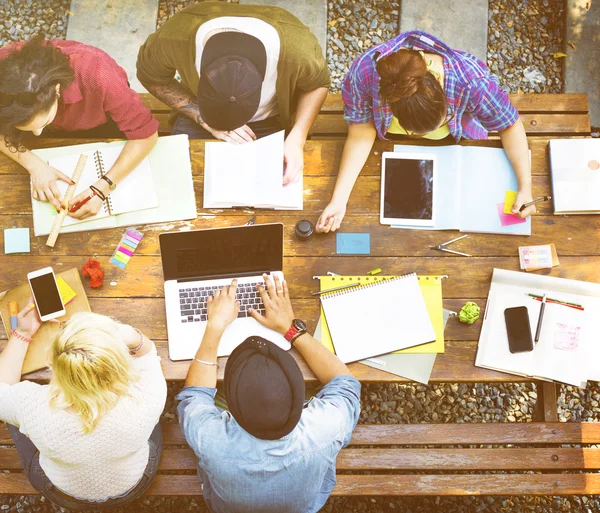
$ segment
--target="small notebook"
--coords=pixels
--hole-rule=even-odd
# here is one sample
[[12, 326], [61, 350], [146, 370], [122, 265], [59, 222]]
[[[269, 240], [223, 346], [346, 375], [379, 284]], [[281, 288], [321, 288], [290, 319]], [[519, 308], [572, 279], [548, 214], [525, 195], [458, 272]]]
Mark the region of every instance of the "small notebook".
[[[119, 183], [117, 188], [111, 192], [96, 215], [82, 220], [77, 219], [67, 216], [63, 224], [65, 226], [83, 223], [125, 213], [157, 207], [159, 205], [149, 161], [147, 156], [126, 178]], [[111, 169], [119, 156], [122, 149], [112, 147], [84, 153], [89, 157], [80, 179], [77, 184], [74, 196], [89, 189], [89, 185], [94, 185], [107, 171]], [[68, 176], [72, 175], [80, 156], [79, 154], [71, 155], [49, 160], [49, 165], [63, 172]], [[62, 195], [65, 195], [68, 185], [62, 181], [58, 181], [57, 186]]]
[[415, 273], [367, 285], [321, 295], [321, 301], [337, 356], [345, 363], [351, 362], [427, 343], [436, 340], [436, 335]]
[[239, 145], [220, 142], [206, 142], [205, 147], [204, 190], [204, 208], [218, 208], [247, 207], [292, 210], [303, 210], [303, 186], [302, 177], [295, 183], [283, 186], [284, 166], [284, 130], [251, 142]]

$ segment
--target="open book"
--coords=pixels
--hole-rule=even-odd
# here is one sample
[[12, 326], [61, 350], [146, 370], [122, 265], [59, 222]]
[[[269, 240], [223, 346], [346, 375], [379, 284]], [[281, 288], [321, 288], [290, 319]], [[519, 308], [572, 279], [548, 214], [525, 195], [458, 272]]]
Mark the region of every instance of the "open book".
[[[394, 151], [404, 153], [427, 153], [436, 155], [436, 165], [434, 173], [434, 187], [439, 193], [435, 195], [435, 216], [433, 226], [418, 226], [418, 229], [431, 230], [459, 230], [463, 232], [494, 233], [500, 234], [531, 235], [531, 218], [527, 218], [526, 222], [502, 227], [497, 205], [504, 202], [506, 190], [518, 190], [516, 176], [504, 150], [499, 148], [492, 148], [454, 145], [450, 146], [422, 146], [394, 145]], [[398, 228], [416, 229], [416, 226], [393, 225]]]
[[[113, 228], [118, 227], [193, 219], [197, 217], [196, 205], [189, 150], [189, 143], [187, 135], [159, 137], [155, 146], [146, 159], [120, 183], [96, 216], [80, 221], [67, 216], [60, 233]], [[85, 153], [89, 155], [86, 167], [76, 189], [77, 194], [96, 182], [101, 174], [110, 169], [127, 141], [118, 141], [109, 143], [94, 143], [36, 150], [33, 152], [71, 177], [80, 154]], [[47, 235], [51, 230], [56, 212], [50, 203], [32, 200], [34, 231], [35, 236]], [[58, 186], [64, 194], [68, 185], [59, 181]]]
[[219, 142], [205, 142], [204, 191], [204, 208], [230, 208], [238, 206], [290, 210], [301, 210], [303, 206], [303, 188], [302, 177], [294, 184], [283, 186], [283, 164], [284, 130], [250, 143], [236, 145]]
[[[600, 331], [600, 284], [506, 270], [494, 269], [486, 310], [480, 336], [476, 361], [477, 366], [539, 379], [554, 380], [580, 387], [585, 387], [587, 380], [600, 380], [600, 368], [598, 364], [600, 356], [600, 346], [597, 335]], [[535, 334], [540, 310], [540, 302], [528, 296], [529, 293], [539, 295], [546, 294], [550, 298], [581, 305], [585, 308], [581, 310], [558, 304], [546, 303], [540, 339], [532, 351], [512, 354], [509, 349], [504, 310], [513, 307], [526, 306], [528, 310], [531, 332]]]

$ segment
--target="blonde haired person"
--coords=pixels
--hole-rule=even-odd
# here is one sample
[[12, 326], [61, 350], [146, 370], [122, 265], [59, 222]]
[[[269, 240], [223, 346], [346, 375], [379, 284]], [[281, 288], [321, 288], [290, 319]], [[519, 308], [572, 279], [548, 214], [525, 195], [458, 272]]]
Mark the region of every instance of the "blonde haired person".
[[23, 361], [30, 341], [42, 324], [31, 300], [18, 316], [18, 327], [12, 333], [4, 350], [0, 355], [0, 419], [7, 423], [23, 464], [24, 470], [32, 486], [50, 500], [60, 506], [80, 511], [111, 508], [128, 503], [141, 495], [149, 486], [157, 470], [162, 446], [162, 434], [158, 422], [166, 400], [166, 384], [154, 344], [137, 329], [119, 323], [108, 317], [91, 313], [79, 313], [72, 316], [53, 341], [51, 349], [52, 377], [48, 386], [20, 380]]

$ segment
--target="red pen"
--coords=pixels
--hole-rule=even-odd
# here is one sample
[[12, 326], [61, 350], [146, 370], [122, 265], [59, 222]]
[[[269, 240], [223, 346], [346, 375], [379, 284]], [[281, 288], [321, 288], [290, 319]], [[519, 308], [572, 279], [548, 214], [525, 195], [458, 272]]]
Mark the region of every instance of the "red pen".
[[69, 213], [72, 213], [76, 211], [80, 208], [90, 200], [96, 195], [96, 191], [92, 191], [92, 194], [83, 200], [77, 203], [70, 209], [69, 208]]

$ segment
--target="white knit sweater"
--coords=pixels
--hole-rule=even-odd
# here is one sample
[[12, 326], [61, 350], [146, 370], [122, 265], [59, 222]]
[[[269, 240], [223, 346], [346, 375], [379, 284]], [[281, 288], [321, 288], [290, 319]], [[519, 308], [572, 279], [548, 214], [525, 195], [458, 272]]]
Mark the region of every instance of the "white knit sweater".
[[133, 383], [130, 389], [131, 395], [121, 398], [115, 407], [102, 418], [93, 433], [83, 434], [82, 423], [78, 417], [65, 411], [50, 409], [48, 396], [49, 386], [26, 381], [14, 385], [0, 384], [0, 419], [18, 427], [23, 434], [27, 435], [40, 451], [40, 465], [52, 483], [66, 494], [84, 500], [103, 501], [123, 494], [135, 486], [141, 479], [149, 457], [148, 440], [165, 406], [167, 389], [160, 365], [160, 358], [154, 350], [144, 356], [134, 359], [134, 366], [141, 376], [141, 380]]

